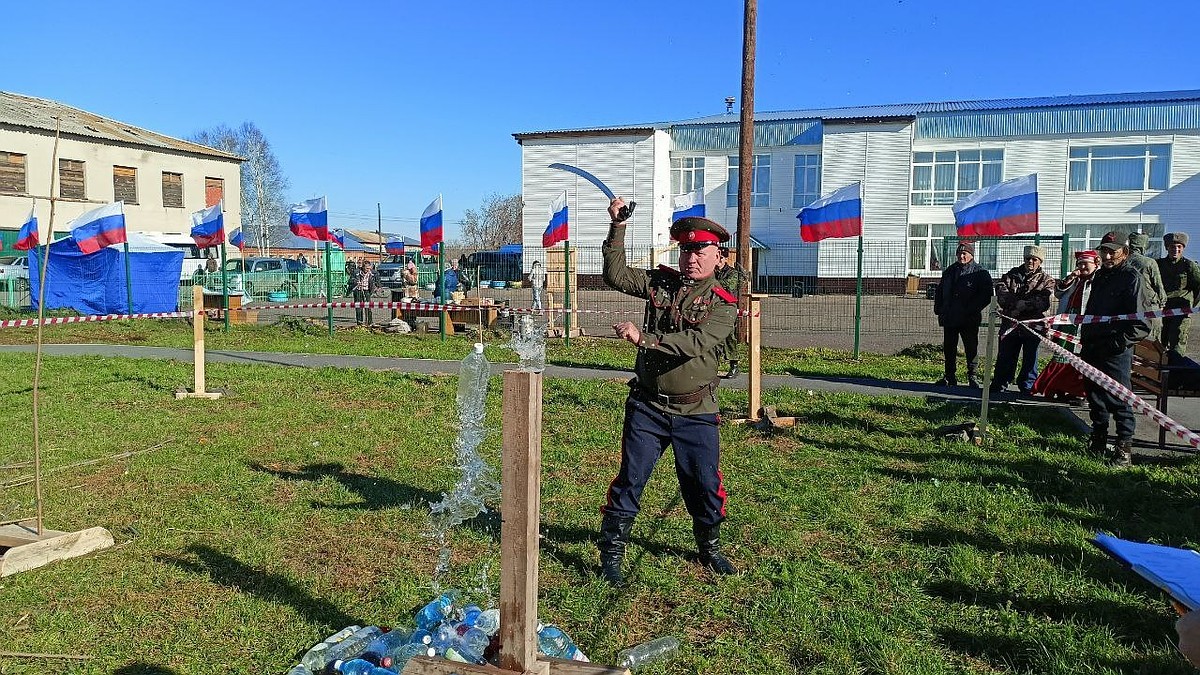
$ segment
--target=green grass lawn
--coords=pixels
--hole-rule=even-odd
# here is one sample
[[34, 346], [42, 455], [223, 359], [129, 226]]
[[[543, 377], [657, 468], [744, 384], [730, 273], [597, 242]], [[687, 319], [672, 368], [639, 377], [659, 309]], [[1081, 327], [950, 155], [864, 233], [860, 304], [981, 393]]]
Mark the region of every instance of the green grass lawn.
[[[594, 660], [607, 661], [623, 648], [660, 635], [676, 635], [684, 644], [676, 659], [644, 673], [897, 673], [1191, 673], [1172, 647], [1172, 617], [1164, 597], [1085, 542], [1095, 530], [1178, 546], [1200, 545], [1196, 507], [1200, 473], [1191, 461], [1114, 472], [1082, 454], [1082, 444], [1054, 412], [1002, 406], [993, 411], [995, 447], [984, 449], [932, 439], [931, 429], [973, 414], [951, 403], [777, 390], [764, 397], [801, 421], [793, 433], [770, 434], [739, 426], [722, 427], [723, 469], [730, 502], [724, 534], [729, 554], [745, 574], [716, 580], [694, 562], [689, 518], [677, 497], [671, 461], [662, 461], [647, 490], [630, 551], [630, 587], [614, 591], [598, 579], [594, 537], [605, 490], [616, 469], [623, 387], [619, 382], [553, 380], [546, 382], [540, 615], [562, 626]], [[427, 599], [437, 551], [425, 534], [429, 503], [455, 483], [452, 411], [455, 379], [346, 370], [210, 364], [209, 383], [232, 391], [221, 401], [173, 400], [171, 391], [190, 382], [191, 365], [147, 360], [54, 357], [46, 360], [42, 417], [47, 526], [67, 530], [104, 525], [117, 539], [112, 549], [0, 580], [0, 650], [93, 655], [86, 664], [0, 658], [0, 673], [282, 673], [308, 645], [348, 623], [400, 624]], [[452, 532], [453, 562], [449, 582], [481, 600], [499, 593], [498, 519], [484, 516]], [[0, 399], [8, 409], [8, 432], [0, 443], [0, 466], [29, 458], [31, 356], [0, 353]], [[499, 379], [493, 379], [485, 455], [494, 462], [499, 450]], [[28, 503], [28, 486], [0, 491], [0, 510]], [[68, 464], [149, 448], [135, 457], [55, 470]], [[744, 408], [744, 393], [724, 392], [721, 404], [732, 412]]]
[[[370, 332], [361, 328], [338, 329], [331, 338], [325, 328], [296, 322], [271, 325], [236, 325], [226, 334], [217, 323], [211, 324], [206, 336], [206, 348], [217, 350], [245, 350], [459, 360], [468, 348], [469, 338], [451, 335], [443, 342], [438, 335], [419, 334], [397, 335]], [[932, 382], [942, 375], [940, 347], [917, 346], [897, 355], [862, 354], [855, 360], [851, 352], [821, 348], [785, 349], [763, 348], [763, 373], [805, 376], [859, 377]], [[47, 326], [43, 332], [46, 343], [104, 343], [191, 348], [192, 326], [181, 320], [143, 320]], [[548, 340], [547, 361], [557, 365], [602, 368], [632, 369], [636, 350], [626, 342], [607, 338], [585, 337], [573, 339], [569, 347], [560, 339]], [[489, 358], [499, 361], [515, 361], [515, 354], [504, 346], [508, 337], [490, 331], [486, 337]], [[35, 329], [9, 329], [0, 332], [0, 344], [33, 344], [37, 338]], [[741, 369], [747, 368], [743, 352]]]

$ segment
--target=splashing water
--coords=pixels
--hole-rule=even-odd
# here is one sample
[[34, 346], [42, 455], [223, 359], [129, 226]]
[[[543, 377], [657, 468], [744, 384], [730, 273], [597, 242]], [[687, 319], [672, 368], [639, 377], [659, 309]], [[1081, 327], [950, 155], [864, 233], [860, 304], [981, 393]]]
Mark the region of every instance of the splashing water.
[[459, 418], [459, 432], [454, 445], [457, 464], [462, 476], [450, 493], [443, 493], [442, 501], [431, 505], [430, 524], [431, 538], [435, 539], [439, 548], [438, 559], [434, 572], [433, 590], [440, 590], [440, 578], [450, 572], [451, 550], [445, 540], [449, 529], [486, 512], [488, 499], [494, 501], [500, 496], [500, 486], [493, 468], [481, 457], [478, 450], [486, 436], [485, 421], [487, 390], [491, 371], [490, 364], [483, 353], [483, 344], [476, 344], [473, 352], [464, 358], [460, 366], [457, 400]]
[[515, 318], [512, 336], [508, 346], [518, 354], [520, 370], [528, 372], [542, 372], [545, 367], [545, 342], [546, 324], [543, 316], [523, 315]]

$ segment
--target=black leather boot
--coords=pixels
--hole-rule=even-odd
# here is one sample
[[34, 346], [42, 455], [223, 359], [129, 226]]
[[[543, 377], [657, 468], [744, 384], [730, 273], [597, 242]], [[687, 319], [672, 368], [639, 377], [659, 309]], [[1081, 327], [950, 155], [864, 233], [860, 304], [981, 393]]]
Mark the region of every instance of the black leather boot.
[[1087, 451], [1090, 454], [1097, 457], [1104, 457], [1108, 455], [1107, 442], [1108, 439], [1107, 430], [1102, 431], [1094, 429], [1091, 434]]
[[717, 574], [722, 575], [733, 575], [738, 573], [737, 569], [722, 555], [720, 537], [720, 523], [707, 526], [694, 522], [693, 531], [699, 552], [699, 558], [701, 563]]
[[600, 540], [596, 543], [600, 552], [601, 576], [609, 583], [615, 586], [624, 583], [624, 578], [621, 569], [627, 544], [629, 540], [634, 518], [603, 514], [600, 532]]
[[1109, 464], [1115, 468], [1127, 468], [1132, 466], [1132, 444], [1130, 440], [1119, 440], [1113, 449], [1113, 452], [1109, 460]]

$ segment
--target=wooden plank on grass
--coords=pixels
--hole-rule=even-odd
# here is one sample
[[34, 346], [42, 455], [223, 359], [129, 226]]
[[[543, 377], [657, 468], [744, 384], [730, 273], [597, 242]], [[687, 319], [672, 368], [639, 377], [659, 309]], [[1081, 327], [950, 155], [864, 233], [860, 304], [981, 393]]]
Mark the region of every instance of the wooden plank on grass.
[[96, 527], [74, 532], [59, 533], [48, 537], [44, 534], [41, 540], [9, 548], [0, 559], [0, 578], [37, 568], [53, 562], [80, 556], [115, 545], [112, 536], [105, 528]]
[[586, 662], [553, 658], [542, 656], [539, 661], [548, 665], [550, 675], [630, 675], [630, 671], [622, 667]]
[[14, 547], [37, 542], [52, 536], [58, 536], [67, 533], [53, 530], [43, 530], [43, 534], [39, 536], [36, 529], [24, 523], [31, 523], [34, 519], [27, 519], [17, 523], [0, 526], [0, 547]]

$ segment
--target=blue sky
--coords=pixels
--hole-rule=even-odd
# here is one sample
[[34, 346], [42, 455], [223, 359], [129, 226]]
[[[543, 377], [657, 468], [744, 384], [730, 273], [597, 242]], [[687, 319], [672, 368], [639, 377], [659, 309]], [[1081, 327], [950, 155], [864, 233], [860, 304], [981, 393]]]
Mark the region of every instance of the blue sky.
[[[725, 96], [740, 96], [743, 3], [739, 0], [544, 1], [342, 2], [215, 0], [197, 3], [47, 1], [5, 3], [6, 53], [27, 55], [0, 80], [1, 89], [55, 100], [180, 138], [218, 124], [256, 123], [269, 138], [292, 185], [292, 200], [328, 194], [332, 226], [374, 226], [376, 202], [383, 204], [384, 229], [415, 236], [419, 214], [438, 192], [443, 194], [450, 238], [464, 209], [478, 207], [486, 194], [520, 192], [520, 151], [513, 132], [684, 119], [723, 112]], [[1200, 88], [1200, 50], [1194, 46], [1200, 3], [1178, 0], [1143, 5], [1105, 0], [1085, 4], [1018, 0], [1000, 3], [759, 0], [756, 111], [905, 102]]]

